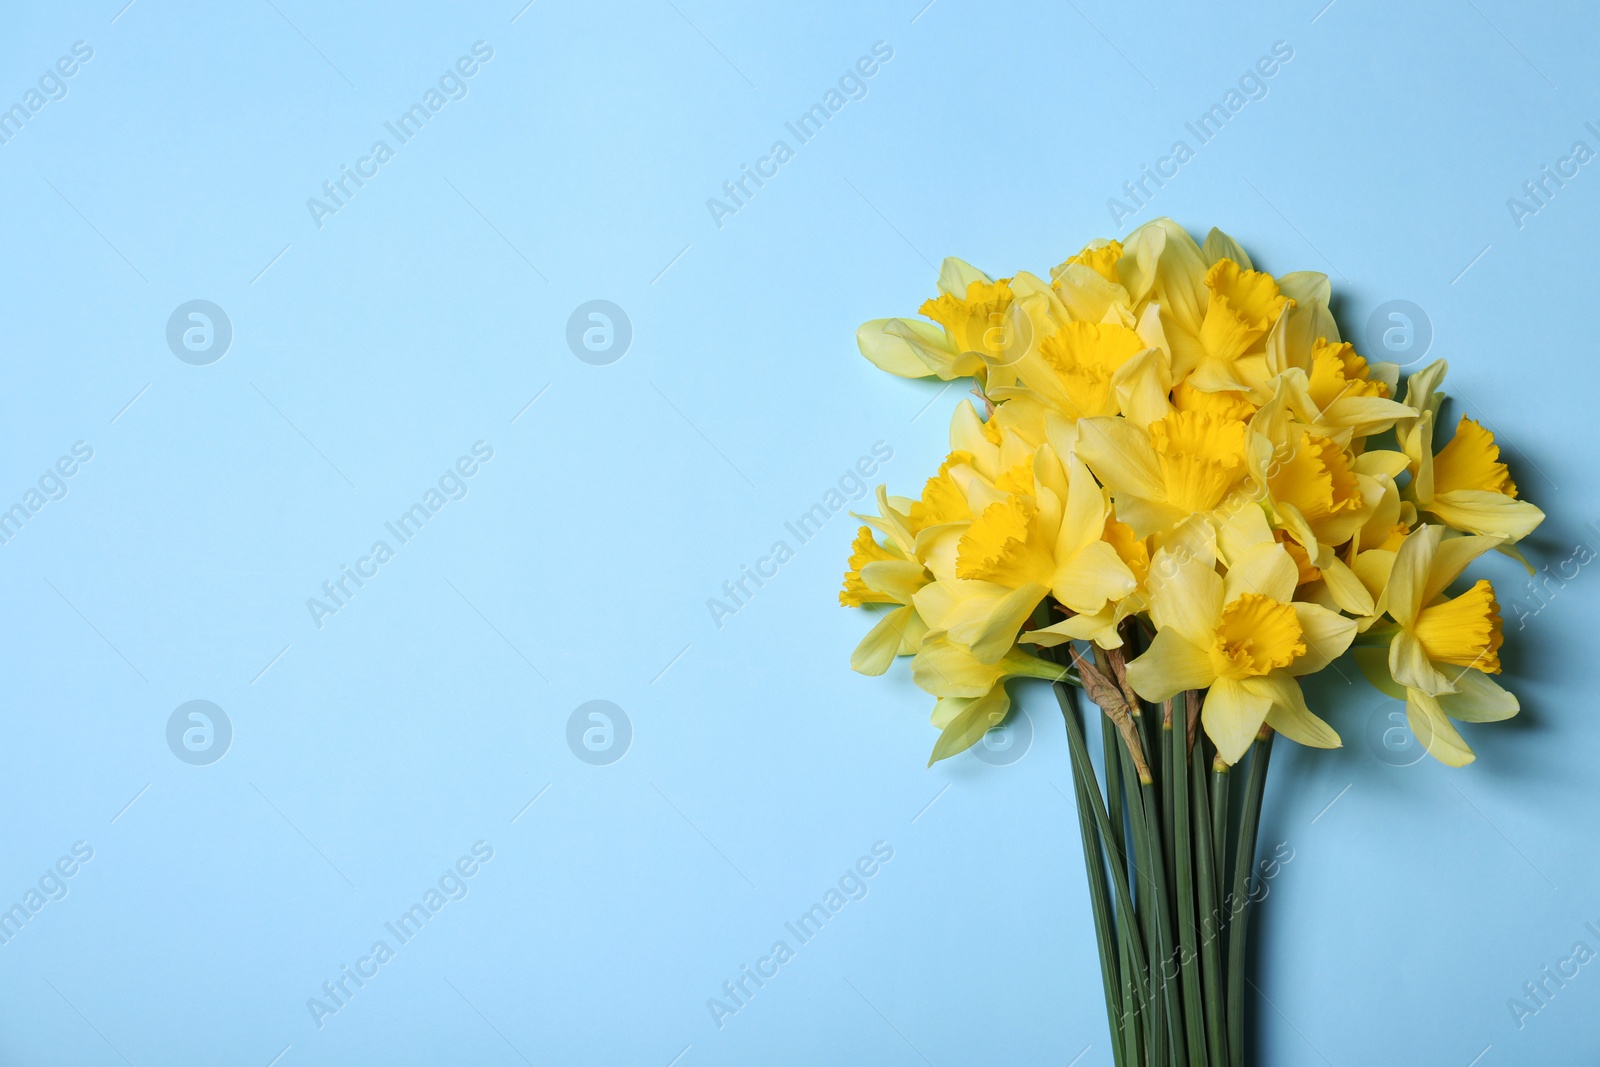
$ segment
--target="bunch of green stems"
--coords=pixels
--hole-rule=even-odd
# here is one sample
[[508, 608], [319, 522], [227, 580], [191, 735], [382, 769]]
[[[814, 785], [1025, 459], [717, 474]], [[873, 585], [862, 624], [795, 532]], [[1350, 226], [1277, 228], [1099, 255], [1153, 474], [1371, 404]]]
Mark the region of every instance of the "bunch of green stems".
[[[1246, 942], [1257, 832], [1273, 732], [1264, 726], [1239, 768], [1223, 762], [1198, 727], [1204, 692], [1190, 690], [1158, 705], [1142, 701], [1126, 682], [1126, 645], [1110, 652], [1095, 647], [1091, 660], [1069, 645], [1050, 650], [1058, 662], [1074, 665], [1054, 686], [1067, 727], [1086, 868], [1098, 943], [1105, 999], [1117, 1067], [1241, 1067], [1245, 1062]], [[1090, 756], [1076, 687], [1101, 714], [1103, 786]], [[1244, 773], [1242, 796], [1230, 797], [1233, 780]], [[1130, 643], [1139, 631], [1131, 624], [1125, 632]]]

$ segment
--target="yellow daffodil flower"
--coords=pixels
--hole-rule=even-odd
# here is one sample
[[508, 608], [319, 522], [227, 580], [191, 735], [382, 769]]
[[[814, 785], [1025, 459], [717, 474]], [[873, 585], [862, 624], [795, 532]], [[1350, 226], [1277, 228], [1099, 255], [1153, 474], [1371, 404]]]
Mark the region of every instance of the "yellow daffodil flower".
[[1544, 512], [1529, 502], [1518, 499], [1518, 490], [1505, 464], [1499, 461], [1500, 452], [1492, 433], [1468, 417], [1462, 416], [1453, 439], [1437, 453], [1432, 452], [1433, 413], [1425, 413], [1406, 440], [1407, 451], [1415, 467], [1409, 491], [1420, 511], [1427, 512], [1452, 527], [1475, 534], [1498, 535], [1513, 543], [1526, 536], [1544, 520]]
[[[1361, 635], [1356, 657], [1375, 683], [1406, 700], [1413, 729], [1438, 759], [1459, 764], [1473, 757], [1449, 720], [1488, 720], [1516, 713], [1517, 700], [1494, 683], [1501, 637], [1497, 600], [1486, 581], [1451, 599], [1443, 590], [1488, 548], [1522, 559], [1516, 546], [1545, 516], [1519, 492], [1489, 427], [1461, 417], [1449, 442], [1435, 451], [1447, 364], [1437, 360], [1401, 381], [1397, 365], [1368, 361], [1338, 333], [1328, 275], [1308, 270], [1275, 276], [1259, 270], [1236, 240], [1214, 228], [1200, 244], [1170, 218], [1156, 218], [1119, 240], [1093, 240], [1041, 277], [1022, 269], [997, 279], [958, 259], [946, 259], [919, 319], [874, 319], [857, 332], [862, 354], [881, 368], [906, 377], [975, 378], [977, 401], [962, 400], [951, 415], [948, 454], [914, 501], [877, 490], [878, 508], [855, 538], [840, 603], [888, 608], [851, 658], [858, 671], [884, 673], [897, 656], [913, 654], [913, 678], [937, 696], [938, 760], [965, 748], [1007, 715], [1006, 677], [1058, 677], [1058, 668], [1021, 650], [1088, 642], [1100, 651], [1088, 685], [1114, 706], [1206, 689], [1201, 717], [1221, 759], [1234, 763], [1265, 726], [1310, 745], [1338, 745], [1337, 734], [1307, 708], [1296, 679], [1327, 665]], [[1131, 665], [1127, 645], [1154, 636]]]
[[994, 280], [972, 266], [952, 257], [945, 260], [939, 277], [939, 297], [926, 301], [919, 311], [933, 323], [896, 318], [871, 320], [856, 331], [861, 354], [880, 368], [903, 377], [936, 376], [945, 380], [983, 374], [986, 360], [999, 360], [1007, 344], [1007, 313], [1013, 303], [1009, 279]]
[[1127, 419], [1098, 417], [1079, 421], [1077, 453], [1111, 491], [1118, 514], [1141, 538], [1171, 526], [1193, 514], [1214, 512], [1223, 506], [1249, 475], [1252, 435], [1247, 423], [1196, 411], [1176, 411], [1142, 428]]
[[1522, 539], [1542, 522], [1545, 514], [1535, 505], [1518, 498], [1518, 490], [1505, 464], [1500, 461], [1500, 451], [1492, 433], [1473, 420], [1463, 416], [1451, 441], [1436, 454], [1432, 446], [1444, 394], [1437, 389], [1448, 369], [1442, 359], [1415, 374], [1408, 383], [1407, 403], [1418, 415], [1397, 425], [1401, 445], [1410, 461], [1413, 478], [1405, 494], [1421, 512], [1427, 512], [1453, 528], [1475, 534], [1501, 536], [1510, 544]]
[[1039, 449], [1031, 466], [1032, 485], [1013, 485], [982, 507], [956, 540], [953, 575], [937, 564], [933, 569], [938, 580], [918, 590], [915, 602], [929, 623], [969, 647], [980, 661], [995, 662], [1012, 647], [1019, 629], [1048, 593], [1072, 611], [1092, 614], [1133, 591], [1138, 583], [1117, 550], [1103, 539], [1110, 511], [1103, 490], [1075, 458], [1064, 470], [1047, 444]]
[[932, 579], [922, 563], [907, 557], [906, 550], [892, 540], [886, 544], [878, 543], [871, 526], [861, 526], [854, 541], [839, 599], [842, 606], [864, 606], [868, 604], [899, 605], [880, 619], [858, 645], [851, 659], [852, 668], [862, 674], [879, 675], [885, 673], [896, 657], [916, 653], [927, 628], [912, 605], [915, 592]]
[[1378, 608], [1394, 623], [1385, 663], [1368, 656], [1359, 657], [1363, 670], [1386, 690], [1403, 689], [1413, 732], [1440, 761], [1457, 767], [1471, 761], [1473, 753], [1447, 719], [1494, 721], [1517, 713], [1517, 699], [1487, 676], [1501, 672], [1499, 650], [1503, 642], [1502, 622], [1492, 584], [1481, 579], [1461, 595], [1446, 598], [1444, 591], [1476, 557], [1502, 543], [1499, 536], [1443, 536], [1444, 528], [1432, 524], [1420, 526], [1400, 543]]
[[991, 664], [980, 661], [963, 646], [949, 640], [943, 632], [929, 632], [912, 661], [912, 678], [921, 689], [937, 697], [932, 723], [942, 731], [928, 765], [968, 749], [989, 729], [1002, 723], [1011, 705], [1003, 683], [1014, 676], [1053, 680], [1065, 677], [1063, 668], [1015, 648]]
[[1190, 689], [1208, 689], [1202, 711], [1202, 723], [1224, 761], [1235, 763], [1242, 757], [1264, 723], [1293, 740], [1317, 747], [1339, 747], [1338, 734], [1308, 709], [1296, 678], [1320, 670], [1347, 649], [1356, 632], [1354, 622], [1318, 605], [1293, 601], [1299, 571], [1290, 556], [1277, 543], [1266, 543], [1240, 553], [1224, 576], [1217, 575], [1213, 558], [1160, 550], [1153, 561], [1149, 600], [1156, 633], [1149, 649], [1127, 666], [1129, 683], [1146, 700], [1163, 701]]

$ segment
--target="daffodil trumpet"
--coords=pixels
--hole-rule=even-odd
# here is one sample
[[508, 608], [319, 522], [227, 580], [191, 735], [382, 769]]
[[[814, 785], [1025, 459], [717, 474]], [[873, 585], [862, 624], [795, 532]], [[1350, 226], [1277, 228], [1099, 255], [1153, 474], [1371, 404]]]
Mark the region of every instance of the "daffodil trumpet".
[[1156, 219], [1118, 240], [1095, 240], [1047, 271], [998, 277], [948, 258], [917, 318], [873, 319], [856, 332], [861, 353], [877, 367], [905, 378], [972, 379], [974, 397], [955, 404], [945, 459], [913, 499], [879, 489], [852, 542], [840, 603], [881, 613], [850, 658], [855, 671], [884, 676], [904, 657], [913, 683], [934, 697], [931, 764], [962, 754], [1019, 714], [1015, 701], [1034, 681], [1051, 681], [1065, 719], [1114, 1060], [1121, 1067], [1240, 1067], [1245, 1061], [1245, 995], [1249, 905], [1292, 853], [1260, 857], [1255, 840], [1274, 738], [1315, 749], [1341, 746], [1339, 709], [1311, 708], [1301, 681], [1344, 660], [1401, 705], [1419, 745], [1439, 762], [1458, 768], [1477, 758], [1461, 728], [1515, 716], [1520, 702], [1500, 682], [1504, 633], [1493, 583], [1465, 572], [1491, 550], [1527, 564], [1519, 547], [1545, 516], [1521, 491], [1491, 427], [1477, 417], [1446, 417], [1443, 359], [1408, 376], [1341, 337], [1325, 274], [1263, 272], [1235, 240], [1214, 228], [1201, 243], [1170, 219]]

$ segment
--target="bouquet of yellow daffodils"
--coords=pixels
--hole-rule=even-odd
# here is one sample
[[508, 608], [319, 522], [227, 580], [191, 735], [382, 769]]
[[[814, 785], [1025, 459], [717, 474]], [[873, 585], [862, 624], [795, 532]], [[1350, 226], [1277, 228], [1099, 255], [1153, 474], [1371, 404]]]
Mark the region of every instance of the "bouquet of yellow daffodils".
[[[846, 606], [888, 606], [851, 657], [856, 671], [876, 675], [910, 655], [912, 680], [935, 698], [933, 762], [961, 753], [1008, 717], [1010, 679], [1052, 680], [1066, 720], [1110, 1028], [1118, 1066], [1220, 1067], [1244, 1063], [1244, 949], [1259, 812], [1273, 736], [1324, 749], [1341, 745], [1337, 731], [1307, 705], [1299, 681], [1347, 653], [1377, 688], [1405, 702], [1411, 731], [1433, 757], [1457, 767], [1475, 757], [1453, 722], [1501, 721], [1520, 706], [1497, 682], [1502, 625], [1491, 583], [1460, 580], [1468, 565], [1491, 548], [1525, 562], [1515, 545], [1544, 519], [1518, 492], [1491, 432], [1465, 416], [1439, 448], [1443, 360], [1409, 375], [1401, 397], [1398, 366], [1368, 361], [1338, 334], [1323, 273], [1260, 273], [1235, 240], [1213, 228], [1202, 245], [1169, 219], [1157, 219], [1118, 241], [1096, 240], [1042, 277], [1024, 272], [996, 280], [958, 259], [947, 259], [920, 319], [878, 319], [859, 327], [859, 349], [873, 364], [900, 377], [974, 378], [977, 403], [961, 401], [950, 424], [951, 452], [915, 500], [877, 491], [878, 514], [861, 517], [840, 599]], [[1099, 781], [1073, 688], [1104, 714]], [[1230, 780], [1243, 763], [1247, 780], [1230, 798]]]

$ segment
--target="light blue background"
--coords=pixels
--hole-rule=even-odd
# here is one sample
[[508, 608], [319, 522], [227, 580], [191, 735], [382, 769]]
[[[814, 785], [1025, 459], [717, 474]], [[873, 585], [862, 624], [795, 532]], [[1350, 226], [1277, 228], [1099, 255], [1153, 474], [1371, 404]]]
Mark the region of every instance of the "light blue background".
[[[833, 603], [853, 523], [840, 514], [803, 547], [783, 530], [877, 442], [894, 449], [881, 477], [911, 495], [937, 464], [959, 389], [892, 379], [858, 358], [852, 331], [865, 318], [914, 313], [948, 253], [1000, 274], [1048, 266], [1157, 213], [1235, 234], [1266, 269], [1328, 271], [1349, 336], [1382, 300], [1409, 298], [1427, 311], [1459, 405], [1500, 432], [1519, 485], [1551, 515], [1528, 549], [1542, 566], [1597, 540], [1593, 299], [1600, 165], [1591, 164], [1519, 229], [1505, 203], [1600, 121], [1591, 10], [1493, 0], [1190, 5], [905, 3], [762, 6], [685, 1], [418, 4], [7, 3], [0, 32], [0, 102], [9, 105], [79, 39], [95, 56], [0, 152], [0, 496], [7, 507], [80, 439], [95, 455], [0, 553], [5, 748], [0, 903], [10, 904], [80, 839], [95, 856], [0, 954], [0, 1063], [17, 1064], [675, 1063], [1100, 1064], [1111, 1062], [1062, 728], [1047, 688], [1018, 688], [1035, 737], [1023, 760], [995, 768], [968, 756], [924, 770], [935, 734], [903, 668], [871, 681], [846, 669], [867, 618]], [[1316, 703], [1346, 736], [1342, 752], [1277, 749], [1262, 839], [1294, 848], [1257, 925], [1256, 1063], [1590, 1063], [1600, 1046], [1600, 970], [1588, 966], [1519, 1030], [1506, 1003], [1599, 924], [1593, 567], [1587, 567], [1519, 630], [1508, 609], [1508, 675], [1526, 710], [1511, 725], [1466, 729], [1481, 758], [1467, 770], [1380, 762], [1374, 744], [1395, 705], [1331, 674]], [[335, 616], [313, 625], [306, 602], [480, 439], [495, 458]], [[304, 204], [480, 39], [495, 57], [320, 230]], [[479, 839], [495, 858], [320, 1030], [305, 1005]], [[721, 1030], [705, 1004], [880, 840], [895, 858]], [[880, 40], [894, 59], [737, 214], [716, 227], [705, 204]], [[1115, 227], [1106, 205], [1279, 40], [1295, 55], [1145, 209]], [[210, 367], [179, 362], [163, 336], [172, 309], [199, 297], [225, 308], [236, 336]], [[168, 715], [191, 698], [217, 702], [236, 732], [221, 762], [190, 767], [164, 741]], [[623, 306], [635, 335], [621, 362], [593, 367], [566, 347], [567, 316], [591, 298]], [[567, 717], [592, 698], [625, 708], [635, 736], [619, 763], [590, 767], [566, 746]], [[781, 537], [796, 556], [719, 630], [705, 602]], [[1524, 578], [1502, 559], [1487, 566], [1510, 601]]]

